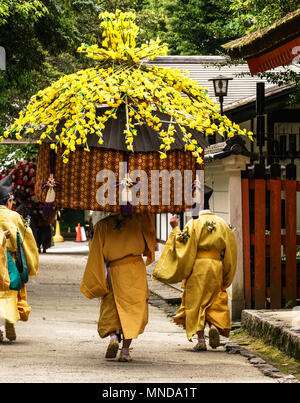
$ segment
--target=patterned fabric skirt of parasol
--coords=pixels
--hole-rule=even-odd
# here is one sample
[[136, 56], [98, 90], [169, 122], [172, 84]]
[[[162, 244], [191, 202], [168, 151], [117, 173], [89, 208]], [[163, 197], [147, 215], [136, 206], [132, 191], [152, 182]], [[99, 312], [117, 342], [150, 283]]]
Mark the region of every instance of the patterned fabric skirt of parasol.
[[[133, 206], [133, 213], [142, 213], [146, 212], [153, 213], [177, 213], [185, 211], [193, 203], [186, 203], [185, 194], [190, 186], [190, 180], [184, 180], [185, 175], [191, 176], [191, 181], [196, 178], [196, 164], [195, 159], [190, 152], [176, 150], [168, 152], [168, 158], [161, 160], [158, 152], [139, 153], [128, 153], [127, 170], [135, 183], [139, 183], [140, 190], [135, 192], [139, 203]], [[123, 172], [120, 168], [120, 164], [124, 166], [126, 155], [121, 151], [95, 148], [91, 148], [89, 153], [80, 148], [69, 154], [69, 162], [65, 165], [62, 160], [63, 149], [58, 150], [55, 160], [54, 174], [55, 180], [61, 184], [62, 188], [56, 192], [55, 206], [73, 209], [120, 212], [119, 195], [120, 186], [114, 187], [115, 203], [99, 203], [99, 192], [105, 181], [99, 175], [100, 171], [105, 177], [105, 172], [114, 173], [117, 182], [122, 182]], [[42, 144], [39, 149], [37, 164], [35, 191], [36, 196], [39, 200], [45, 201], [47, 191], [42, 189], [42, 184], [47, 181], [50, 173], [50, 145]], [[168, 175], [172, 175], [176, 178], [169, 180]], [[205, 169], [198, 165], [197, 169]], [[108, 197], [106, 192], [103, 197]]]

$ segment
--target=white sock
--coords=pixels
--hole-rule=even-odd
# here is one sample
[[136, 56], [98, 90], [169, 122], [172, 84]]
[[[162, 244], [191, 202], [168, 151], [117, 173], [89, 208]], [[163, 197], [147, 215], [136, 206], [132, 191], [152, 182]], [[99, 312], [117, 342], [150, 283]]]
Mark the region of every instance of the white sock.
[[115, 340], [118, 341], [118, 338], [116, 334], [112, 334], [114, 335], [110, 335], [110, 341], [111, 341]]

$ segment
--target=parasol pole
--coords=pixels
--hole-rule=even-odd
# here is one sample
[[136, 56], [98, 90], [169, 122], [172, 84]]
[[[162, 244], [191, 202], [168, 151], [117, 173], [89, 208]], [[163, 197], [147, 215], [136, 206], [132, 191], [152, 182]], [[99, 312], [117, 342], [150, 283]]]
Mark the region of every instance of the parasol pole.
[[[131, 188], [134, 184], [131, 180], [129, 174], [129, 166], [128, 168], [129, 160], [129, 152], [124, 151], [124, 161], [126, 164], [126, 170], [124, 178], [122, 178], [121, 183], [121, 212], [124, 217], [126, 217], [131, 216], [133, 212], [132, 207], [131, 200], [132, 202], [132, 193]], [[126, 202], [126, 204], [122, 203]]]
[[43, 211], [43, 218], [48, 219], [54, 215], [55, 211], [55, 206], [54, 208], [55, 200], [55, 188], [59, 186], [60, 184], [55, 181], [54, 175], [55, 165], [56, 155], [55, 151], [51, 149], [50, 152], [49, 162], [50, 168], [50, 174], [47, 182], [42, 185], [42, 189], [48, 188], [47, 193]]

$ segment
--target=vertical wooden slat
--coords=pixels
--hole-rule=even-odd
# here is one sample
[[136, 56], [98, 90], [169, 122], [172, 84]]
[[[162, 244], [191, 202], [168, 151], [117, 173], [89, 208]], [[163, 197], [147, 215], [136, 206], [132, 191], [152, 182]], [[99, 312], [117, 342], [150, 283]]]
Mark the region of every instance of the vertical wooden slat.
[[281, 199], [281, 179], [270, 179], [270, 201], [271, 199], [270, 208], [270, 278], [270, 306], [272, 309], [277, 308], [281, 308], [282, 300], [282, 292], [281, 269]]
[[255, 231], [255, 257], [254, 255], [255, 261], [254, 265], [255, 273], [254, 280], [255, 278], [255, 304], [255, 309], [262, 309], [266, 308], [266, 252], [265, 229], [265, 224], [266, 216], [265, 218], [266, 204], [266, 181], [263, 179], [255, 179], [254, 213], [255, 217], [254, 219]]
[[242, 212], [243, 234], [243, 256], [244, 278], [244, 284], [245, 306], [246, 309], [251, 309], [251, 302], [252, 298], [251, 291], [251, 269], [250, 258], [251, 260], [250, 253], [250, 227], [249, 204], [249, 179], [245, 177], [242, 181]]
[[296, 224], [297, 219], [296, 206], [296, 180], [286, 180], [285, 186], [286, 190], [286, 235], [285, 239], [286, 257], [286, 275], [285, 303], [292, 301], [294, 305], [296, 304], [297, 292], [297, 278], [296, 247], [297, 243]]
[[160, 232], [159, 238], [161, 241], [162, 237], [162, 230], [161, 232], [162, 225], [161, 220], [162, 214], [159, 214], [159, 234]]

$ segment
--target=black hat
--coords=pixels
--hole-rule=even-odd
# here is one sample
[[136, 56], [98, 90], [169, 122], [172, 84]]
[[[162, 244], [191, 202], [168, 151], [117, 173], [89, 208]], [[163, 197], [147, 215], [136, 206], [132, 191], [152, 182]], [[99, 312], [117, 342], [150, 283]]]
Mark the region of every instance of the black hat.
[[10, 198], [12, 195], [12, 179], [11, 175], [9, 175], [5, 177], [0, 181], [0, 200], [4, 200]]
[[209, 209], [209, 200], [213, 192], [213, 189], [209, 187], [206, 185], [204, 185], [204, 209]]

